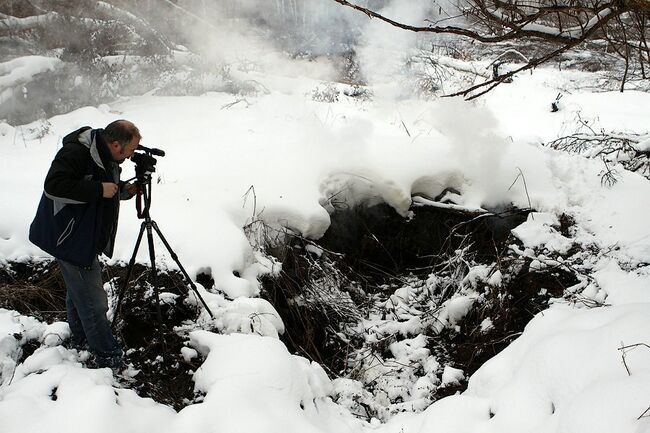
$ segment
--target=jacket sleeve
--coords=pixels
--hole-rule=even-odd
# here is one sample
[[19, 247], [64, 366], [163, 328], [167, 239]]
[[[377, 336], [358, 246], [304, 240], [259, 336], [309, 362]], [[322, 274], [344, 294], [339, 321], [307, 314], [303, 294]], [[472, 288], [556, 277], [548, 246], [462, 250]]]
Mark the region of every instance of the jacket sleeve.
[[76, 148], [64, 146], [59, 151], [54, 159], [46, 177], [44, 186], [45, 192], [51, 198], [57, 200], [70, 200], [84, 203], [98, 201], [103, 197], [102, 185], [100, 181], [85, 179], [89, 156], [87, 150], [82, 147]]

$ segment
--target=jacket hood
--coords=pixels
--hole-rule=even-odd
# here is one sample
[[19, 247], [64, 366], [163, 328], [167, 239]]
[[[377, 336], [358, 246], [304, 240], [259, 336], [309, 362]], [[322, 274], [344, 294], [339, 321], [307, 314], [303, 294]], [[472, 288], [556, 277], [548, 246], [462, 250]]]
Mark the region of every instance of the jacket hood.
[[63, 146], [78, 145], [80, 144], [88, 148], [91, 156], [96, 165], [106, 171], [105, 167], [99, 152], [98, 143], [101, 139], [98, 134], [103, 130], [99, 129], [94, 130], [89, 127], [83, 127], [64, 137], [62, 141]]

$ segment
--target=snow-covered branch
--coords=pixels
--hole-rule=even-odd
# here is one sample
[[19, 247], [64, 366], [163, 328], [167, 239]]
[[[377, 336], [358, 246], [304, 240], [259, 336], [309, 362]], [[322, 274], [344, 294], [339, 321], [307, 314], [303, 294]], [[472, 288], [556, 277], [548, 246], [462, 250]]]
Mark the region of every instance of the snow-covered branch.
[[58, 18], [59, 18], [59, 14], [55, 12], [49, 12], [45, 14], [21, 18], [19, 18], [3, 14], [1, 15], [0, 26], [0, 30], [18, 31], [22, 31], [44, 26]]
[[582, 155], [589, 158], [598, 158], [602, 160], [606, 168], [602, 174], [610, 179], [607, 183], [615, 183], [617, 179], [616, 172], [609, 166], [619, 164], [625, 169], [639, 174], [650, 179], [650, 135], [611, 133], [590, 131], [586, 133], [580, 132], [559, 138], [547, 144], [549, 147], [559, 150]]
[[130, 25], [139, 30], [150, 34], [164, 47], [169, 51], [173, 48], [172, 44], [165, 36], [155, 29], [145, 20], [125, 10], [102, 1], [98, 1], [97, 5], [99, 9], [121, 21]]
[[[566, 43], [575, 40], [583, 40], [589, 36], [597, 29], [605, 25], [611, 19], [635, 9], [625, 3], [611, 2], [597, 8], [588, 8], [583, 5], [573, 6], [549, 7], [536, 6], [532, 4], [523, 7], [514, 2], [503, 2], [496, 0], [493, 5], [483, 0], [471, 0], [465, 14], [478, 19], [480, 24], [487, 26], [489, 30], [485, 30], [478, 26], [416, 26], [396, 21], [392, 19], [367, 8], [351, 3], [346, 0], [333, 0], [338, 3], [362, 12], [371, 18], [375, 18], [402, 29], [417, 32], [444, 33], [465, 36], [481, 42], [492, 43], [525, 38], [538, 38], [556, 42]], [[550, 14], [562, 14], [578, 22], [575, 26], [565, 28], [556, 20], [550, 19]], [[582, 23], [579, 18], [586, 15], [591, 17], [586, 23]], [[536, 13], [524, 13], [524, 9], [536, 9]], [[503, 5], [508, 4], [508, 10], [504, 10]], [[493, 30], [496, 26], [497, 31]]]

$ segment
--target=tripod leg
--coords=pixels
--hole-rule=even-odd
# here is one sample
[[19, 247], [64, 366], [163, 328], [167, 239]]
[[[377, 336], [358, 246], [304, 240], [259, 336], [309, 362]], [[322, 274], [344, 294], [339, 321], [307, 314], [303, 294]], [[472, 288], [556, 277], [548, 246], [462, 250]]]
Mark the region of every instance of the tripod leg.
[[111, 327], [114, 331], [115, 326], [117, 322], [118, 316], [121, 310], [121, 307], [127, 287], [130, 281], [136, 258], [141, 242], [145, 228], [145, 221], [141, 225], [139, 233], [134, 249], [133, 253], [129, 262], [126, 278], [125, 279], [120, 290], [116, 307]]
[[177, 255], [173, 250], [162, 233], [156, 222], [152, 220], [151, 225], [158, 235], [167, 249], [173, 259], [176, 263], [194, 292], [210, 315], [210, 317], [214, 319], [214, 316], [207, 304], [198, 291], [196, 286], [182, 265]]
[[151, 267], [151, 276], [150, 280], [152, 281], [154, 292], [156, 300], [156, 310], [157, 318], [159, 326], [159, 330], [162, 338], [162, 324], [163, 324], [161, 311], [160, 304], [160, 300], [159, 293], [157, 285], [157, 270], [155, 260], [155, 252], [153, 238], [153, 234], [151, 228], [155, 223], [151, 221], [146, 225], [149, 252]]

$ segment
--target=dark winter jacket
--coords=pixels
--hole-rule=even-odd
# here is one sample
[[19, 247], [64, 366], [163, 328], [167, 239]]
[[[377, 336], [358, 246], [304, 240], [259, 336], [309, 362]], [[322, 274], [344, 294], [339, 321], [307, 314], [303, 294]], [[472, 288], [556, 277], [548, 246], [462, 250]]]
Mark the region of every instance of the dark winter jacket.
[[[90, 266], [95, 256], [103, 251], [108, 257], [112, 256], [117, 226], [120, 199], [130, 198], [119, 181], [120, 167], [113, 161], [109, 150], [101, 135], [102, 129], [93, 130], [89, 127], [84, 127], [64, 137], [62, 147], [54, 158], [45, 180], [44, 190], [35, 218], [30, 227], [30, 241], [53, 256], [80, 266]], [[102, 182], [111, 182], [120, 185], [120, 192], [111, 198], [103, 198]]]

